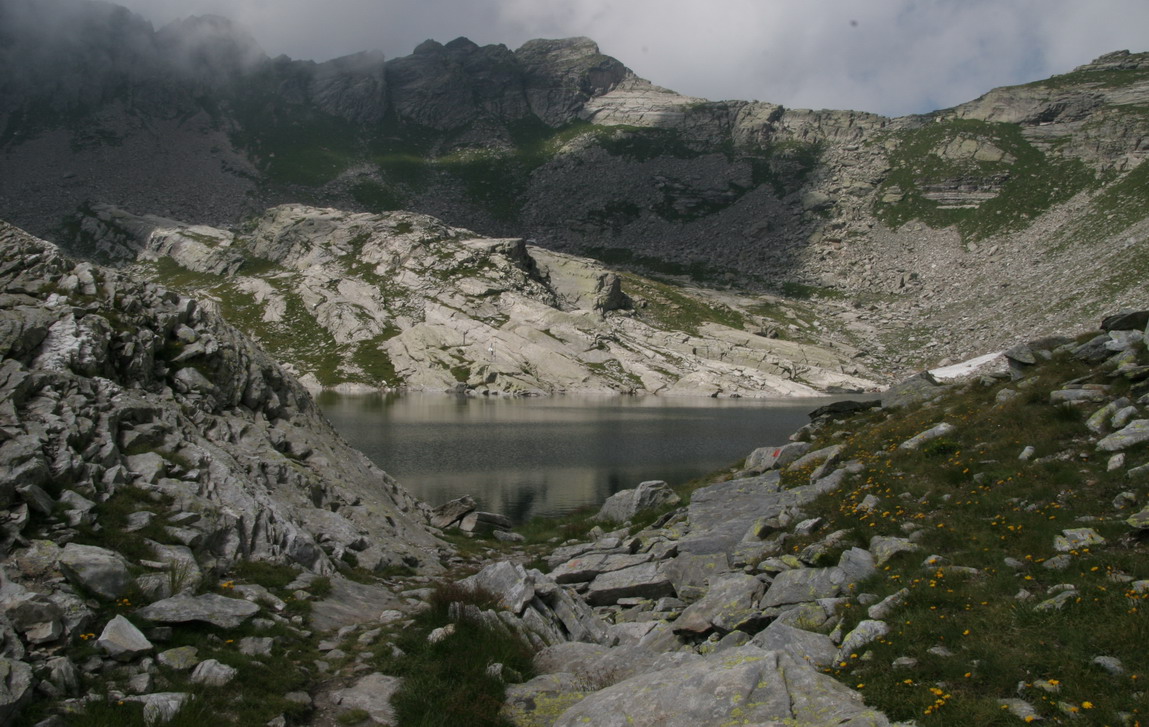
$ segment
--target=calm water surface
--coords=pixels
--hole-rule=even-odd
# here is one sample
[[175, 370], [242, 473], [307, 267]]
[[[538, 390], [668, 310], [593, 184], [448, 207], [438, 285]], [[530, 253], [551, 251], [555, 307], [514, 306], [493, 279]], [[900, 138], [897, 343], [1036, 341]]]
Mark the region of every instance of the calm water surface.
[[473, 398], [438, 395], [345, 396], [327, 393], [318, 399], [322, 409], [343, 436], [419, 498], [434, 506], [469, 493], [484, 509], [504, 514], [518, 522], [534, 516], [559, 514], [602, 501], [611, 494], [650, 479], [662, 479], [674, 486], [736, 463], [756, 447], [785, 443], [789, 434], [808, 421], [807, 413], [832, 399], [740, 400], [613, 397]]

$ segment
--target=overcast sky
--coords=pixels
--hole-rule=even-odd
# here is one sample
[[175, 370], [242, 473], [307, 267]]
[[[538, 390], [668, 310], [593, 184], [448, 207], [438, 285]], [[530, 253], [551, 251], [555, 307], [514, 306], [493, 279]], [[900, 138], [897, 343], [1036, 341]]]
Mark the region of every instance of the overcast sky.
[[463, 35], [480, 44], [503, 43], [513, 50], [529, 39], [586, 35], [641, 76], [680, 93], [707, 98], [761, 100], [793, 107], [855, 109], [895, 116], [944, 108], [973, 99], [994, 87], [1032, 81], [1069, 70], [1111, 50], [1149, 51], [1149, 0], [117, 0], [159, 26], [175, 18], [206, 13], [225, 15], [245, 25], [270, 56], [285, 54], [298, 59], [324, 60], [364, 50], [381, 50], [388, 58], [406, 55], [428, 37], [444, 42]]

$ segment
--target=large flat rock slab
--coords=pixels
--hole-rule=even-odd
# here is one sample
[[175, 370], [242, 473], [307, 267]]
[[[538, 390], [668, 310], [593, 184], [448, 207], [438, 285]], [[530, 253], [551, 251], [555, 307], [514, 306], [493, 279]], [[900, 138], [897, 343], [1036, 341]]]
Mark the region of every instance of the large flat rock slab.
[[[370, 725], [388, 726], [396, 724], [396, 717], [390, 701], [402, 684], [402, 679], [373, 672], [361, 678], [354, 685], [336, 692], [332, 695], [332, 701], [344, 714], [357, 709], [367, 713]], [[341, 724], [345, 721], [337, 719]]]
[[693, 493], [688, 511], [691, 532], [679, 542], [679, 552], [697, 554], [728, 553], [740, 542], [752, 523], [759, 518], [777, 515], [785, 506], [778, 494], [778, 472], [770, 472], [764, 475], [727, 481], [699, 489]]
[[840, 468], [809, 484], [786, 490], [779, 490], [780, 474], [775, 470], [759, 476], [732, 480], [697, 490], [692, 496], [688, 512], [691, 530], [678, 544], [679, 553], [705, 554], [720, 553], [733, 554], [752, 524], [758, 519], [775, 517], [788, 508], [806, 505], [821, 495], [832, 492], [840, 487], [847, 474], [846, 468]]
[[753, 646], [745, 646], [677, 667], [639, 675], [589, 695], [567, 710], [554, 723], [555, 727], [694, 727], [725, 724], [764, 725], [784, 724], [844, 727], [888, 727], [889, 722], [882, 714], [866, 707], [858, 693], [785, 653], [765, 651]]
[[321, 631], [335, 630], [346, 626], [378, 621], [381, 612], [389, 610], [401, 610], [405, 605], [392, 591], [380, 586], [359, 583], [342, 578], [331, 578], [331, 593], [322, 600], [315, 602], [312, 607], [309, 622], [312, 627]]
[[705, 634], [717, 629], [721, 633], [732, 631], [753, 620], [758, 613], [757, 602], [764, 589], [763, 583], [753, 576], [739, 573], [722, 576], [712, 583], [706, 596], [686, 609], [674, 623], [675, 631]]
[[838, 648], [828, 636], [821, 634], [792, 627], [780, 621], [776, 621], [753, 637], [751, 644], [767, 651], [784, 651], [794, 658], [806, 661], [817, 667], [825, 667], [833, 662], [838, 652]]
[[616, 603], [619, 599], [628, 597], [655, 598], [674, 594], [674, 589], [669, 579], [660, 572], [658, 563], [650, 562], [624, 569], [601, 574], [592, 581], [587, 592], [587, 602], [594, 606], [610, 605]]
[[688, 512], [692, 529], [706, 531], [729, 521], [732, 517], [753, 519], [764, 515], [775, 505], [773, 495], [779, 492], [779, 475], [774, 471], [763, 475], [726, 481], [698, 489], [692, 494]]
[[560, 565], [552, 570], [550, 575], [557, 583], [564, 584], [591, 581], [603, 573], [629, 568], [650, 561], [653, 557], [649, 554], [592, 553], [584, 556], [577, 557]]
[[141, 618], [158, 623], [171, 623], [204, 622], [223, 628], [236, 628], [261, 609], [257, 604], [241, 599], [230, 598], [216, 594], [209, 593], [198, 596], [179, 595], [153, 603], [136, 612]]

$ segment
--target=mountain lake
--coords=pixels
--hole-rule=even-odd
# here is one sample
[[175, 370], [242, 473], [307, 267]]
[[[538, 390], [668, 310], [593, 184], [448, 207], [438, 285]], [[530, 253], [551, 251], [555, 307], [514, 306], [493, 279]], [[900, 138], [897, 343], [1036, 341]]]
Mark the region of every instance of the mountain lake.
[[327, 392], [318, 397], [323, 411], [342, 436], [417, 497], [435, 507], [462, 495], [472, 495], [483, 509], [505, 515], [517, 523], [539, 515], [559, 515], [585, 506], [599, 504], [613, 493], [656, 478], [677, 485], [735, 465], [757, 447], [784, 444], [791, 433], [808, 422], [809, 411], [842, 397], [791, 399], [740, 399], [566, 396], [541, 398], [476, 397], [424, 394], [350, 396]]

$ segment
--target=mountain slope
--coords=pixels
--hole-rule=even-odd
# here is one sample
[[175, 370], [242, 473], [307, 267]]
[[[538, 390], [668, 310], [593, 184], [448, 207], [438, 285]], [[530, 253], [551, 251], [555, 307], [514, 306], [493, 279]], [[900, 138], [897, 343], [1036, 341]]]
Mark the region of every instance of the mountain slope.
[[[0, 44], [0, 159], [8, 172], [0, 180], [0, 203], [7, 217], [64, 242], [76, 239], [63, 218], [85, 201], [213, 225], [234, 225], [274, 204], [292, 202], [370, 211], [412, 210], [495, 237], [521, 236], [555, 251], [591, 255], [609, 264], [688, 277], [705, 283], [845, 300], [877, 333], [875, 344], [907, 368], [1006, 346], [1011, 329], [1047, 333], [1084, 325], [1101, 310], [1147, 305], [1135, 261], [1145, 258], [1149, 87], [1149, 54], [1112, 53], [1062, 76], [992, 92], [953, 109], [895, 119], [855, 112], [789, 109], [769, 103], [692, 99], [652, 85], [584, 39], [534, 40], [515, 50], [460, 40], [424, 43], [411, 56], [389, 59], [364, 53], [322, 64], [267, 57], [244, 32], [218, 18], [196, 18], [157, 31], [120, 8], [68, 0], [3, 0], [8, 29]], [[16, 22], [35, 7], [70, 7], [68, 33], [46, 34], [37, 24]]]
[[80, 223], [89, 245], [132, 263], [135, 271], [204, 299], [294, 367], [313, 387], [351, 384], [492, 393], [647, 392], [669, 395], [740, 396], [813, 395], [821, 391], [873, 388], [846, 335], [835, 345], [828, 333], [813, 327], [809, 308], [784, 305], [772, 297], [719, 294], [610, 271], [595, 262], [526, 245], [522, 239], [489, 239], [415, 213], [357, 214], [287, 204], [270, 210], [238, 234], [151, 217], [136, 217], [112, 208], [95, 208]]

